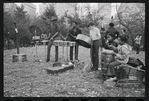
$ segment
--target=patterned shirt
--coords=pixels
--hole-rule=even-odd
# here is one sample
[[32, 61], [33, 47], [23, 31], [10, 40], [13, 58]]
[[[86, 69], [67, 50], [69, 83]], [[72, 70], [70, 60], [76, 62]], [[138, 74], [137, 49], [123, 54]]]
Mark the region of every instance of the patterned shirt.
[[135, 43], [140, 45], [141, 44], [141, 40], [142, 36], [139, 37], [138, 35], [134, 40], [135, 40]]
[[132, 49], [131, 48], [128, 44], [123, 44], [125, 45], [118, 45], [117, 50], [118, 48], [118, 53], [117, 53], [115, 58], [117, 58], [115, 59], [121, 63], [127, 63], [129, 59], [129, 54], [130, 54]]

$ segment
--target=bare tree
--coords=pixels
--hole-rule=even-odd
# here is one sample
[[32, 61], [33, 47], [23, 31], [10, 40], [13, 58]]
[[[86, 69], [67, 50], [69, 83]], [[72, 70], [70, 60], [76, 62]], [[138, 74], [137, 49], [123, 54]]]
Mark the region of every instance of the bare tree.
[[118, 8], [116, 5], [117, 16], [119, 23], [127, 29], [129, 33], [131, 38], [132, 44], [134, 47], [134, 37], [136, 34], [140, 34], [144, 35], [145, 25], [145, 5], [140, 3], [141, 4], [133, 3], [122, 3], [120, 7]]

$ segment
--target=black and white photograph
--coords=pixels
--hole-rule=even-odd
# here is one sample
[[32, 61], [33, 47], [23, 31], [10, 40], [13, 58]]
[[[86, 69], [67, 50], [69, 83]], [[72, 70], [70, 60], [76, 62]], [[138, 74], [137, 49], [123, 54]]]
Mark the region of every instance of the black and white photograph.
[[102, 3], [99, 2], [95, 3], [79, 3], [56, 3], [48, 2], [50, 3], [37, 2], [13, 2], [9, 3], [5, 2], [3, 5], [3, 96], [6, 97], [145, 97], [145, 69], [146, 71], [145, 60], [145, 3], [119, 3], [114, 2]]

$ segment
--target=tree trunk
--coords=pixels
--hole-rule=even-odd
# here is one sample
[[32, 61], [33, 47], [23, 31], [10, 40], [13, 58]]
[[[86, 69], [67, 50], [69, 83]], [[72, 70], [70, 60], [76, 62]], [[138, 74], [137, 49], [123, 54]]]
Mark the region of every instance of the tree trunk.
[[8, 51], [10, 48], [10, 43], [9, 39], [7, 39], [8, 43]]
[[17, 54], [21, 53], [19, 52], [19, 48], [18, 37], [18, 33], [16, 33], [16, 42]]

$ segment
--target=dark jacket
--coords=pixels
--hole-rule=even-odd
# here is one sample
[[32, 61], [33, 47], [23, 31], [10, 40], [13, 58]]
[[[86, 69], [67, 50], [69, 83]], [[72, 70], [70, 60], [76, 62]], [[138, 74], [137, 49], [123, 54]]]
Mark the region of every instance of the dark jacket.
[[[52, 39], [50, 38], [54, 36], [56, 32], [60, 32], [60, 26], [57, 22], [53, 23], [55, 22], [51, 22], [50, 27], [50, 36], [49, 34], [48, 39]], [[59, 35], [55, 36], [56, 39], [57, 36]]]
[[116, 47], [119, 45], [114, 41], [112, 40], [113, 41], [109, 41], [109, 42], [104, 44], [104, 48], [107, 49], [113, 50], [108, 46], [111, 45], [112, 45]]
[[117, 30], [117, 29], [113, 27], [109, 27], [107, 31], [106, 32], [106, 37], [108, 33], [110, 33], [114, 35], [114, 38], [117, 38], [120, 34]]
[[82, 32], [78, 27], [74, 28], [73, 26], [73, 28], [69, 30], [68, 39], [67, 40], [71, 41], [75, 41], [76, 39], [72, 36], [77, 36], [78, 34], [82, 34]]

